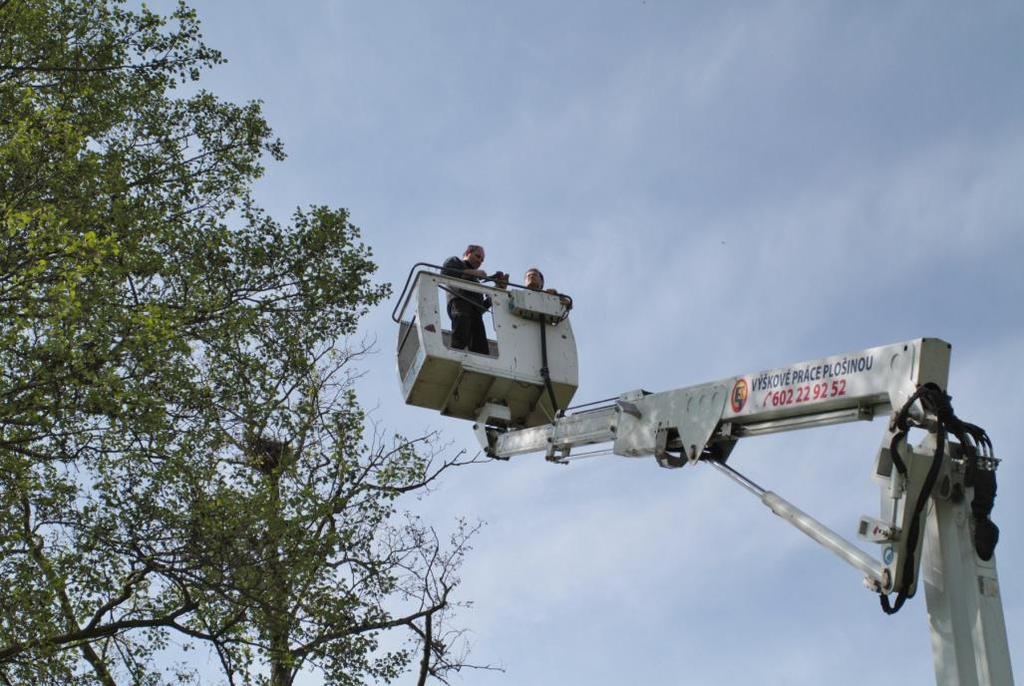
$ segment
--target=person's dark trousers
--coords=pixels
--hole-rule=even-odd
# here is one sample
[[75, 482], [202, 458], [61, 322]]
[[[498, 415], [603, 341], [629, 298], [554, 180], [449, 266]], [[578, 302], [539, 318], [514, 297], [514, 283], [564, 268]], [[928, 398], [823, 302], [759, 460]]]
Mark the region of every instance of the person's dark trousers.
[[478, 314], [470, 314], [452, 313], [452, 326], [451, 347], [455, 349], [467, 349], [471, 352], [483, 354], [489, 354], [489, 347], [482, 316]]

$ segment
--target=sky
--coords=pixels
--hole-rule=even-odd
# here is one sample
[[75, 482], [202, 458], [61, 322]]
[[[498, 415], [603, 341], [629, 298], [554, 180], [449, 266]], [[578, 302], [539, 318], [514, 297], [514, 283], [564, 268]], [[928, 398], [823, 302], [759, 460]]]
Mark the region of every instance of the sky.
[[[203, 86], [234, 102], [258, 99], [289, 155], [257, 184], [257, 200], [280, 220], [311, 203], [347, 208], [396, 294], [416, 261], [439, 263], [471, 242], [487, 247], [485, 268], [519, 274], [536, 264], [552, 286], [573, 295], [582, 403], [640, 388], [662, 391], [898, 341], [933, 335], [953, 344], [949, 390], [958, 416], [987, 428], [1002, 462], [994, 519], [1003, 531], [997, 555], [1012, 661], [1024, 671], [1024, 468], [1016, 447], [1024, 384], [1021, 260], [1024, 256], [1024, 5], [1014, 2], [756, 2], [403, 0], [339, 1], [194, 0], [208, 41], [230, 60], [203, 77]], [[885, 616], [857, 573], [767, 511], [755, 498], [708, 467], [661, 470], [652, 459], [599, 458], [557, 467], [535, 455], [458, 470], [417, 506], [442, 529], [459, 516], [487, 522], [465, 562], [458, 599], [474, 603], [458, 615], [472, 644], [471, 660], [506, 670], [462, 673], [453, 683], [490, 685], [934, 684], [924, 592], [893, 617]], [[878, 514], [878, 490], [870, 475], [885, 425], [880, 421], [741, 440], [729, 463], [852, 539], [860, 516]], [[391, 303], [368, 314], [360, 333], [378, 342], [357, 390], [381, 426], [410, 436], [436, 429], [454, 450], [478, 451], [470, 424], [403, 405], [395, 364]]]

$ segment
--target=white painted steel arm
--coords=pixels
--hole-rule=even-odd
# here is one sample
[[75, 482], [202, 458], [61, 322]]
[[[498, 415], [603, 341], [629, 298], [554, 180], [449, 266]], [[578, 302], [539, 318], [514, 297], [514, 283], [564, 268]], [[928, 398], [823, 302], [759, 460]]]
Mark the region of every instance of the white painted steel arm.
[[621, 395], [615, 405], [561, 417], [550, 424], [517, 431], [486, 430], [483, 420], [477, 434], [488, 453], [502, 458], [554, 449], [565, 455], [577, 446], [613, 442], [613, 453], [631, 458], [656, 454], [659, 448], [659, 431], [671, 435], [670, 446], [691, 460], [700, 455], [715, 432], [733, 438], [872, 418], [904, 403], [921, 383], [933, 382], [945, 389], [949, 363], [949, 343], [933, 338], [923, 338], [810, 361], [661, 393], [632, 392]]

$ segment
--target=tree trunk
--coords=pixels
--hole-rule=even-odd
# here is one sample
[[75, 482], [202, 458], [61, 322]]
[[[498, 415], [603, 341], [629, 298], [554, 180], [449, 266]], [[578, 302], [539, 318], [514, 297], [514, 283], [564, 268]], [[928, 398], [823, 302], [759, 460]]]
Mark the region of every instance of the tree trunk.
[[283, 523], [281, 515], [280, 488], [280, 464], [267, 476], [271, 490], [271, 510], [268, 514], [267, 538], [264, 543], [266, 552], [268, 581], [267, 594], [267, 637], [270, 649], [269, 656], [271, 667], [270, 686], [292, 686], [296, 671], [294, 657], [291, 653], [289, 644], [290, 635], [288, 602], [291, 595], [280, 540]]

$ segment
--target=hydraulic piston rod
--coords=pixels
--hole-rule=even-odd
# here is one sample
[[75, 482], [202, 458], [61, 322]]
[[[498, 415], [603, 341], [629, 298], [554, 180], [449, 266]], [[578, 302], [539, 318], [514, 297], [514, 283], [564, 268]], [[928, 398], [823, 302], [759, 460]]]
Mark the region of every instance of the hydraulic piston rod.
[[708, 463], [755, 495], [774, 513], [832, 552], [844, 561], [859, 570], [879, 588], [886, 589], [889, 583], [882, 571], [882, 564], [829, 528], [775, 493], [764, 489], [723, 462], [709, 460]]

